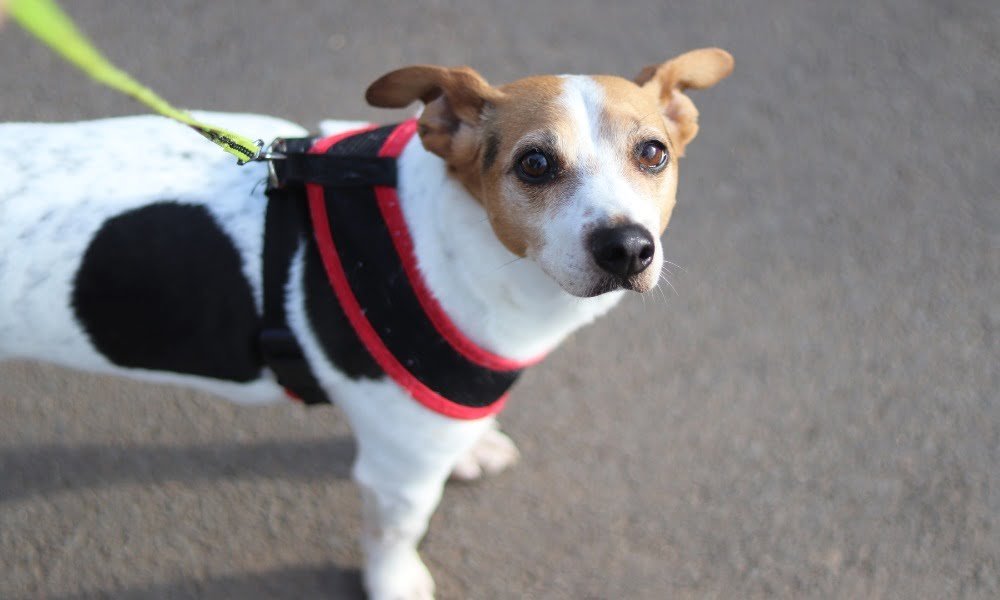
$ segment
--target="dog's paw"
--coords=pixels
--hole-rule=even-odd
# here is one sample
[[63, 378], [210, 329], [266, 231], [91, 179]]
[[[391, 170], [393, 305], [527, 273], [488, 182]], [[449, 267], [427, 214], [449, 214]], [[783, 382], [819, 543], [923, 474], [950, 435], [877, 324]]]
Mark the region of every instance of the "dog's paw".
[[435, 586], [432, 576], [415, 550], [395, 552], [378, 557], [373, 557], [366, 566], [364, 581], [369, 600], [434, 600]]
[[496, 427], [490, 427], [468, 452], [460, 458], [451, 473], [451, 478], [462, 481], [472, 481], [480, 478], [485, 474], [495, 474], [516, 463], [520, 455], [513, 441]]

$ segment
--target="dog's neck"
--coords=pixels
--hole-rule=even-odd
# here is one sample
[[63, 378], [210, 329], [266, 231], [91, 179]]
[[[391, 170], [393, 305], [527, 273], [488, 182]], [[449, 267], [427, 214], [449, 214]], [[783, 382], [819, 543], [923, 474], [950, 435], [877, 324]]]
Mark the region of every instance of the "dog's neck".
[[414, 136], [399, 158], [399, 196], [405, 218], [413, 239], [419, 267], [429, 288], [450, 317], [464, 334], [487, 350], [515, 360], [529, 359], [550, 351], [570, 333], [606, 312], [620, 300], [624, 292], [613, 292], [592, 298], [578, 298], [565, 292], [529, 258], [520, 259], [504, 247], [493, 232], [484, 209], [458, 181], [449, 176], [444, 161], [426, 150], [418, 137]]

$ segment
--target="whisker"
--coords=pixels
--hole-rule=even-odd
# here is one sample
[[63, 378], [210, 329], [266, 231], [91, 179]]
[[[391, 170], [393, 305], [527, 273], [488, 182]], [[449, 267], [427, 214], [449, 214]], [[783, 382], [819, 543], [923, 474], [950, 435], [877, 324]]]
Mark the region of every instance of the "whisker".
[[687, 274], [688, 270], [682, 266], [678, 264], [668, 260], [664, 259], [664, 263], [667, 264], [671, 265], [681, 270]]
[[524, 259], [524, 257], [516, 257], [516, 258], [505, 263], [499, 266], [496, 270], [497, 271], [498, 271], [514, 263]]
[[[665, 304], [669, 304], [661, 286], [656, 284], [656, 288], [660, 294], [661, 298]], [[657, 283], [661, 280], [665, 280], [667, 279], [663, 271], [662, 267]]]
[[665, 278], [663, 279], [674, 292], [679, 298], [679, 294], [676, 289], [670, 281], [669, 279]]
[[667, 278], [667, 275], [674, 276], [674, 274], [665, 264], [661, 266], [659, 277], [661, 279]]
[[669, 306], [669, 302], [661, 286], [657, 286], [656, 290], [657, 289], [663, 301], [665, 306]]

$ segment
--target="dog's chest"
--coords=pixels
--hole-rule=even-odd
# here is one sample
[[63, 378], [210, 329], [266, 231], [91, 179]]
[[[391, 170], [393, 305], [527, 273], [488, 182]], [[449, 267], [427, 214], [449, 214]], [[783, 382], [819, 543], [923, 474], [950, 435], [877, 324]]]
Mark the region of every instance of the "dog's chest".
[[[466, 338], [451, 321], [428, 288], [418, 267], [412, 240], [393, 184], [381, 181], [374, 185], [359, 185], [354, 181], [307, 185], [299, 192], [308, 198], [296, 198], [287, 184], [271, 202], [308, 202], [310, 238], [314, 240], [305, 258], [306, 285], [311, 285], [305, 300], [309, 314], [315, 316], [334, 297], [356, 336], [378, 367], [426, 407], [451, 417], [474, 418], [494, 413], [502, 406], [508, 389], [525, 365], [490, 354]], [[345, 159], [362, 161], [370, 157], [393, 161], [415, 132], [415, 121], [319, 140], [312, 152], [337, 165]], [[322, 327], [315, 331], [331, 360], [337, 361], [345, 336], [334, 328]], [[326, 290], [317, 275], [316, 252], [327, 279]], [[366, 372], [369, 365], [353, 365]]]

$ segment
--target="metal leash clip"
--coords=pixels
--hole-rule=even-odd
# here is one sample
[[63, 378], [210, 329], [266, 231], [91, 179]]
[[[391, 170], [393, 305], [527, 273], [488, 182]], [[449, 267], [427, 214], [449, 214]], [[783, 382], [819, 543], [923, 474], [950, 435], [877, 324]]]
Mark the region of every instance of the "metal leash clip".
[[258, 155], [253, 159], [259, 161], [266, 160], [276, 160], [285, 159], [284, 148], [284, 142], [283, 138], [277, 138], [269, 145], [265, 146], [263, 140], [259, 139], [254, 142], [258, 145]]
[[283, 138], [277, 138], [269, 145], [265, 147], [263, 140], [257, 140], [260, 150], [254, 160], [257, 161], [267, 161], [268, 171], [268, 180], [271, 187], [279, 187], [279, 183], [274, 162], [276, 160], [283, 160], [287, 158], [285, 151], [285, 142]]

